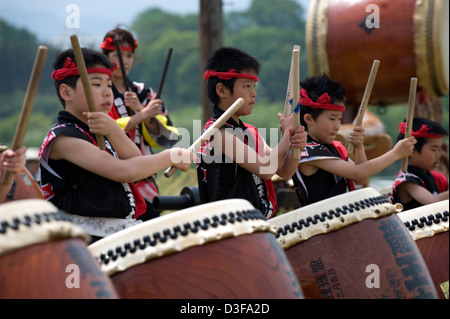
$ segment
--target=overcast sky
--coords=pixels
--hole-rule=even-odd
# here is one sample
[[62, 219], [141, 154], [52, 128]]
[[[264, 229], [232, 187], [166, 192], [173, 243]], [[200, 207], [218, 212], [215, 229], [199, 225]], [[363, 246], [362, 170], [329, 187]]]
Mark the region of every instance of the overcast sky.
[[[70, 45], [69, 36], [75, 32], [84, 41], [100, 41], [108, 30], [120, 24], [130, 25], [138, 14], [150, 8], [159, 8], [165, 11], [179, 14], [198, 13], [200, 0], [73, 0], [0, 0], [0, 17], [17, 27], [24, 27], [35, 34], [39, 40], [65, 46]], [[253, 0], [223, 0], [223, 8], [225, 12], [236, 11], [246, 11]], [[79, 10], [79, 28], [68, 28], [65, 21], [74, 11], [70, 9], [70, 5], [75, 5]], [[304, 5], [305, 9], [309, 0], [296, 0]]]

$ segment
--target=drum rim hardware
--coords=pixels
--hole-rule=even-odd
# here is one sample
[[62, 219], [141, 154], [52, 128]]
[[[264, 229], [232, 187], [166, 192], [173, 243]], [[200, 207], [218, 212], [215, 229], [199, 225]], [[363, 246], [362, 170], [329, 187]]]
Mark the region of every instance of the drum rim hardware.
[[397, 215], [409, 231], [414, 240], [418, 240], [423, 238], [432, 237], [440, 233], [449, 231], [449, 210], [448, 208], [449, 200], [445, 200], [443, 201], [427, 205], [417, 208], [405, 211]]
[[[98, 261], [103, 272], [109, 275], [125, 270], [149, 260], [166, 256], [170, 254], [182, 251], [191, 247], [198, 246], [231, 237], [235, 237], [256, 232], [272, 232], [271, 228], [260, 211], [252, 206], [248, 201], [239, 199], [214, 202], [203, 205], [203, 213], [198, 211], [199, 207], [194, 207], [175, 212], [141, 224], [109, 236], [90, 245], [88, 249]], [[233, 206], [238, 208], [232, 211]]]
[[24, 247], [29, 245], [47, 242], [57, 239], [72, 238], [79, 238], [88, 243], [91, 237], [82, 230], [82, 229], [68, 221], [64, 213], [47, 201], [38, 199], [31, 199], [11, 202], [2, 204], [0, 208], [0, 256]]
[[[323, 201], [306, 206], [297, 210], [302, 216], [293, 217], [296, 211], [290, 212], [268, 221], [273, 225], [277, 240], [285, 250], [316, 235], [324, 234], [337, 230], [368, 218], [379, 218], [399, 212], [404, 208], [400, 205], [391, 204], [389, 198], [385, 195], [379, 193], [372, 188], [369, 187], [334, 197], [333, 204], [339, 207], [332, 209], [323, 209]], [[350, 193], [359, 193], [365, 195], [356, 198], [365, 198], [350, 203], [350, 199], [344, 200]], [[309, 213], [314, 211], [321, 212], [313, 215]]]
[[157, 231], [150, 235], [149, 234], [145, 235], [141, 238], [134, 239], [132, 245], [129, 241], [122, 245], [118, 245], [115, 249], [108, 249], [106, 253], [101, 253], [98, 258], [101, 263], [107, 265], [109, 262], [114, 261], [121, 257], [125, 258], [128, 253], [134, 253], [138, 249], [144, 250], [148, 245], [155, 247], [159, 242], [163, 244], [170, 240], [176, 240], [180, 235], [184, 237], [188, 236], [191, 233], [197, 233], [202, 230], [207, 231], [209, 227], [218, 228], [216, 227], [225, 226], [229, 223], [233, 224], [236, 222], [240, 222], [257, 219], [264, 219], [264, 217], [259, 210], [247, 210], [243, 211], [239, 211], [235, 213], [231, 212], [227, 214], [223, 212], [220, 216], [220, 218], [216, 215], [212, 216], [212, 221], [207, 217], [202, 220], [203, 221], [196, 220], [191, 223], [187, 222], [180, 226], [174, 226], [172, 229], [166, 228], [162, 231]]

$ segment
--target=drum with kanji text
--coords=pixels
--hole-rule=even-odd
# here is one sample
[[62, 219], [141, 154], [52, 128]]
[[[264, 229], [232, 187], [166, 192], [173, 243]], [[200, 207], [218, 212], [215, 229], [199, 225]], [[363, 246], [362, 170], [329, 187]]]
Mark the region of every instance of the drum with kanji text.
[[392, 205], [387, 197], [368, 187], [332, 197], [284, 214], [267, 221], [277, 229], [277, 240], [284, 249], [296, 274], [306, 298], [311, 299], [343, 298], [348, 299], [372, 299], [385, 298], [390, 299], [437, 298], [437, 293], [428, 269], [418, 248], [396, 213], [402, 209], [401, 205]]
[[399, 218], [403, 221], [417, 245], [427, 265], [432, 277], [440, 298], [444, 298], [449, 299], [449, 199], [402, 212], [398, 214]]

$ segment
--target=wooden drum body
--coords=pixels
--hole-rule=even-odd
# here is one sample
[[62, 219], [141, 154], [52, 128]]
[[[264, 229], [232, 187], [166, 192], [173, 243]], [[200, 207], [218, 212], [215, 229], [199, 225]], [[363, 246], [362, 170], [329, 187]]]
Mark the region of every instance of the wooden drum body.
[[196, 206], [165, 215], [109, 236], [90, 245], [89, 250], [100, 261], [102, 270], [110, 276], [121, 298], [174, 298], [178, 299], [191, 298], [251, 298], [303, 298], [303, 294], [290, 264], [283, 250], [278, 244], [269, 224], [265, 221], [263, 215], [246, 200], [233, 199]]
[[10, 190], [5, 198], [4, 203], [13, 201], [29, 199], [44, 199], [43, 195], [41, 191], [40, 187], [31, 174], [25, 167], [22, 172], [22, 173], [14, 175], [13, 181]]
[[449, 200], [445, 200], [440, 202], [405, 211], [398, 214], [399, 218], [403, 221], [417, 245], [427, 265], [432, 277], [440, 298], [444, 298], [449, 299]]
[[58, 298], [65, 299], [74, 298], [78, 299], [95, 298], [117, 298], [117, 294], [109, 278], [101, 272], [100, 267], [87, 249], [87, 245], [89, 238], [80, 228], [65, 220], [65, 215], [50, 203], [44, 200], [29, 199], [0, 204], [0, 299], [9, 299], [24, 298], [35, 299]]
[[326, 73], [334, 80], [343, 84], [348, 94], [349, 111], [357, 112], [367, 81], [373, 61], [377, 59], [381, 62], [372, 91], [369, 103], [373, 105], [384, 105], [404, 103], [408, 101], [410, 82], [411, 77], [418, 77], [418, 87], [423, 89], [433, 98], [448, 95], [449, 81], [449, 4], [447, 0], [432, 0], [428, 1], [416, 0], [363, 0], [355, 1], [333, 0], [311, 0], [307, 19], [306, 36], [309, 72], [311, 76]]
[[416, 245], [396, 213], [402, 208], [391, 204], [388, 199], [372, 188], [365, 188], [330, 198], [284, 214], [268, 221], [277, 229], [277, 239], [284, 249], [293, 267], [306, 298], [313, 299], [343, 298], [348, 299], [409, 298], [437, 298], [437, 293], [426, 265]]

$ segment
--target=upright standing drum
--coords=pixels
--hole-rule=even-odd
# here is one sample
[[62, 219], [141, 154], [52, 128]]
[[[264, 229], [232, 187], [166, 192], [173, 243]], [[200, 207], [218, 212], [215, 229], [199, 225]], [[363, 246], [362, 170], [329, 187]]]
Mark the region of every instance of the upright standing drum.
[[303, 298], [303, 294], [289, 262], [261, 212], [257, 210], [246, 200], [232, 199], [205, 204], [189, 208], [165, 215], [111, 235], [90, 245], [89, 250], [100, 261], [102, 270], [110, 276], [121, 298], [163, 298], [168, 299], [223, 298], [228, 299], [243, 298], [247, 299], [282, 298]]
[[398, 214], [399, 218], [403, 221], [417, 245], [427, 265], [432, 277], [440, 298], [444, 298], [449, 299], [449, 200], [438, 202], [402, 212]]
[[401, 207], [390, 204], [389, 199], [372, 188], [363, 188], [318, 202], [269, 220], [270, 224], [277, 228], [277, 238], [293, 267], [306, 298], [315, 299], [341, 298], [350, 299], [371, 299], [386, 298], [390, 299], [437, 298], [437, 293], [428, 269], [418, 248], [396, 213], [400, 211]]
[[102, 273], [98, 264], [87, 249], [89, 237], [80, 228], [65, 220], [65, 215], [49, 202], [37, 199], [29, 199], [0, 204], [0, 299], [39, 299], [74, 298], [78, 299], [97, 298], [117, 298], [116, 292], [109, 278]]
[[346, 89], [349, 100], [349, 110], [356, 114], [363, 95], [372, 64], [375, 59], [381, 62], [371, 94], [370, 104], [375, 105], [383, 105], [408, 103], [410, 77], [418, 77], [418, 89], [424, 89], [432, 98], [448, 95], [449, 85], [449, 0], [360, 0], [356, 1], [336, 0], [310, 0], [306, 29], [306, 37], [309, 73], [311, 76], [326, 73], [334, 80], [343, 84]]

